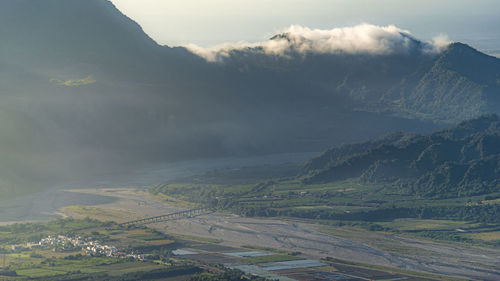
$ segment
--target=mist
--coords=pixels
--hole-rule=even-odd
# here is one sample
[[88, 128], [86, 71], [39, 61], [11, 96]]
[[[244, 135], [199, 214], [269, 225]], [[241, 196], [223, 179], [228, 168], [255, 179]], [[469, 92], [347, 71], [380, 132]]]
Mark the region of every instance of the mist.
[[[462, 0], [427, 1], [369, 0], [237, 0], [140, 0], [0, 0], [0, 259], [0, 279], [31, 280], [264, 280], [398, 279], [441, 279], [500, 280], [498, 267], [500, 214], [500, 60], [461, 40], [437, 23], [425, 35], [403, 18], [410, 16], [427, 25], [452, 18], [466, 29], [478, 26], [456, 11], [471, 13], [485, 9]], [[171, 18], [175, 24], [168, 29], [157, 21], [156, 28], [179, 42], [177, 35], [184, 33], [180, 43], [168, 43], [137, 15], [154, 22], [169, 8], [183, 10]], [[377, 14], [374, 18], [342, 20], [342, 14]], [[498, 17], [492, 0], [479, 0], [492, 6], [487, 12]]]
[[440, 35], [430, 42], [422, 42], [413, 37], [409, 31], [401, 29], [393, 25], [385, 26], [379, 26], [368, 24], [362, 24], [350, 27], [335, 28], [327, 30], [319, 29], [313, 29], [298, 25], [292, 25], [267, 41], [258, 43], [253, 43], [241, 42], [234, 44], [228, 43], [208, 48], [203, 48], [192, 44], [186, 45], [189, 50], [211, 62], [220, 61], [230, 56], [232, 52], [239, 51], [244, 51], [250, 49], [269, 55], [286, 56], [292, 53], [297, 53], [302, 55], [311, 54], [368, 54], [377, 55], [400, 54], [408, 54], [413, 50], [417, 49], [422, 52], [427, 53], [439, 53], [448, 46], [450, 42], [445, 35]]
[[[479, 86], [494, 80], [480, 81], [472, 76], [443, 77], [433, 68], [438, 61], [448, 61], [449, 42], [444, 36], [432, 42], [425, 42], [414, 37], [411, 32], [393, 25], [381, 26], [367, 24], [329, 29], [318, 29], [295, 25], [277, 33], [265, 42], [229, 44], [212, 48], [161, 46], [149, 37], [136, 22], [125, 16], [108, 1], [92, 0], [65, 1], [51, 0], [34, 2], [27, 0], [0, 1], [0, 36], [5, 39], [0, 46], [0, 128], [2, 135], [0, 142], [0, 189], [7, 195], [37, 191], [62, 182], [92, 179], [182, 160], [253, 156], [286, 153], [318, 152], [332, 146], [365, 140], [397, 130], [424, 132], [445, 126], [460, 119], [496, 110], [497, 106], [486, 107], [489, 88]], [[425, 93], [444, 93], [438, 102], [429, 107], [419, 90]], [[477, 53], [471, 48], [458, 46], [459, 53]], [[462, 73], [457, 65], [455, 73]]]

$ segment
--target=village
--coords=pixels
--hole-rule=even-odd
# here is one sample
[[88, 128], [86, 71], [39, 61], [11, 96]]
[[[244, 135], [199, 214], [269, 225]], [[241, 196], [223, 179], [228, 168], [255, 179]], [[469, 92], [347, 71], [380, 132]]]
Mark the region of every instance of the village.
[[[30, 242], [26, 243], [26, 248], [33, 249], [39, 248], [43, 249], [52, 248], [54, 251], [65, 252], [81, 251], [87, 255], [94, 256], [103, 256], [121, 258], [129, 258], [143, 261], [145, 256], [143, 253], [129, 252], [125, 250], [116, 248], [115, 246], [109, 245], [103, 245], [100, 241], [90, 238], [79, 236], [67, 237], [69, 236], [61, 235], [53, 236], [49, 235], [38, 242]], [[12, 246], [12, 250], [16, 250], [23, 247], [17, 245]]]

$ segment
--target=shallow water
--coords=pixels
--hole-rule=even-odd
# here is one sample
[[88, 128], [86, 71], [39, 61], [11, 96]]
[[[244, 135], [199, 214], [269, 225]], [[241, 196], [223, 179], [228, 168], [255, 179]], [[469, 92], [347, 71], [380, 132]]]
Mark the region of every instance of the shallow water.
[[58, 189], [54, 189], [31, 195], [21, 197], [1, 203], [0, 216], [0, 222], [25, 221], [43, 221], [58, 217], [57, 212], [62, 207], [74, 205], [91, 205], [111, 203], [117, 200], [117, 199], [113, 197], [90, 194], [86, 194], [73, 192], [68, 192]]
[[86, 181], [61, 184], [41, 192], [12, 199], [0, 201], [0, 222], [48, 220], [59, 216], [57, 213], [60, 208], [73, 205], [100, 205], [114, 202], [117, 198], [106, 196], [63, 191], [65, 190], [84, 188], [98, 188], [105, 187], [109, 188], [120, 187], [146, 188], [152, 185], [162, 183], [181, 178], [204, 173], [215, 169], [228, 168], [239, 168], [247, 166], [288, 163], [301, 163], [318, 153], [288, 153], [253, 157], [205, 159], [162, 164], [143, 168], [126, 174], [117, 174]]

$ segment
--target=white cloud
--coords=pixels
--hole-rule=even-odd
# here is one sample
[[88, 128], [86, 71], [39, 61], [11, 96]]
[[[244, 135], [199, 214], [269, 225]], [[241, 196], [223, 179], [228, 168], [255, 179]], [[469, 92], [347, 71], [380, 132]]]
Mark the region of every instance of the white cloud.
[[411, 32], [399, 28], [393, 25], [385, 26], [379, 26], [367, 24], [356, 25], [358, 26], [329, 29], [331, 30], [312, 29], [298, 25], [293, 25], [280, 34], [265, 42], [253, 43], [241, 42], [233, 44], [225, 44], [207, 48], [203, 48], [196, 45], [192, 44], [186, 46], [190, 51], [202, 57], [211, 62], [220, 61], [230, 56], [232, 52], [250, 50], [270, 55], [286, 56], [293, 53], [304, 54], [316, 53], [317, 54], [337, 54], [341, 53], [354, 54], [372, 54], [381, 55], [397, 53], [406, 53], [415, 48], [421, 48], [421, 51], [428, 53], [434, 53], [439, 52], [450, 43], [445, 36], [441, 35], [437, 37], [431, 42], [421, 42], [411, 36]]
[[444, 50], [451, 42], [448, 37], [447, 35], [441, 34], [433, 38], [431, 46], [432, 46], [434, 52], [440, 52]]

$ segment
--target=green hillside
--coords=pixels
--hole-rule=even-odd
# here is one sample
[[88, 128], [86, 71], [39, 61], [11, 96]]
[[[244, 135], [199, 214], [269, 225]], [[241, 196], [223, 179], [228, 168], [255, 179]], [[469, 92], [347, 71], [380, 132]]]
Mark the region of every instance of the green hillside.
[[305, 164], [303, 170], [305, 183], [321, 183], [337, 181], [355, 178], [362, 182], [376, 184], [387, 184], [397, 187], [400, 192], [419, 196], [441, 198], [463, 197], [500, 191], [500, 124], [500, 118], [495, 115], [489, 115], [463, 122], [451, 128], [427, 135], [394, 134], [382, 139], [365, 143], [343, 146], [329, 150]]

